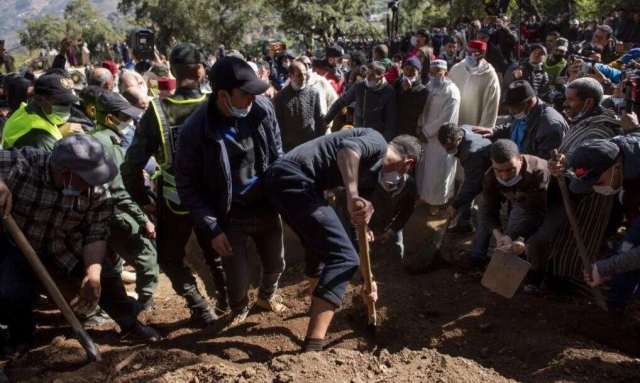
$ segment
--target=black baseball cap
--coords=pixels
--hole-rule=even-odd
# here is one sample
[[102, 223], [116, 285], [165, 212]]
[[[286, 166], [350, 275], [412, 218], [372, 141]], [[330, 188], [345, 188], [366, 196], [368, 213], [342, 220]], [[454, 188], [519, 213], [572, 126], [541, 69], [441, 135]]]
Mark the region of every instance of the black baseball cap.
[[71, 105], [79, 101], [79, 97], [75, 95], [73, 87], [73, 81], [70, 80], [58, 74], [46, 74], [41, 76], [35, 81], [34, 88], [35, 95], [49, 96], [53, 97], [56, 101], [62, 105]]
[[334, 45], [326, 48], [325, 53], [326, 58], [332, 58], [349, 57], [345, 53], [344, 49], [339, 45]]
[[175, 46], [171, 51], [169, 58], [170, 65], [179, 64], [195, 64], [206, 63], [206, 57], [202, 51], [195, 44], [191, 43], [180, 43]]
[[578, 194], [585, 193], [591, 189], [598, 181], [603, 173], [615, 164], [621, 154], [620, 148], [614, 143], [609, 140], [603, 139], [593, 139], [585, 142], [568, 154], [567, 159], [570, 170], [576, 177], [570, 181], [569, 187], [572, 192]]
[[530, 45], [530, 52], [532, 52], [536, 49], [540, 49], [546, 57], [547, 53], [547, 51], [546, 47], [541, 44], [536, 43]]
[[255, 72], [247, 62], [237, 57], [229, 56], [231, 57], [225, 57], [217, 61], [210, 70], [209, 77], [212, 89], [216, 92], [219, 90], [231, 90], [236, 88], [246, 93], [254, 95], [260, 95], [269, 89], [270, 85], [266, 82], [258, 78]]
[[121, 112], [133, 118], [138, 118], [143, 114], [143, 110], [133, 106], [122, 96], [118, 93], [112, 92], [105, 92], [99, 96], [96, 102], [96, 111], [102, 113], [114, 113]]
[[517, 80], [510, 83], [506, 91], [505, 99], [504, 104], [508, 106], [516, 105], [524, 103], [530, 100], [535, 97], [535, 93], [531, 86], [527, 81], [521, 80]]

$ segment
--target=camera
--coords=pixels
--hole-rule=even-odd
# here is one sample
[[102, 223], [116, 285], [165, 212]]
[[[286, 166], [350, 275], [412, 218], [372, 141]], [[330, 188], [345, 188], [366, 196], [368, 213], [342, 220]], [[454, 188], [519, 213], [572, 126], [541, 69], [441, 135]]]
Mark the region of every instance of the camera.
[[595, 63], [595, 60], [588, 57], [581, 56], [577, 55], [570, 55], [568, 60], [569, 64], [569, 65], [573, 65], [576, 60], [580, 60], [583, 62], [579, 72], [582, 75], [591, 74], [595, 73], [593, 67]]
[[134, 54], [138, 60], [153, 60], [155, 56], [154, 39], [154, 32], [150, 29], [137, 28], [139, 29], [133, 29], [130, 36], [131, 40], [131, 44], [130, 45], [133, 49]]

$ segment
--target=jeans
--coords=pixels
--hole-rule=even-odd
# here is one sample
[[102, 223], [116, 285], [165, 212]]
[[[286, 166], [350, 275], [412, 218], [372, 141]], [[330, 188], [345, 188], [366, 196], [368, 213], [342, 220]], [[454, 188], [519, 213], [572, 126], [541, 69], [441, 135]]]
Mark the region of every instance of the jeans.
[[314, 180], [305, 174], [298, 164], [285, 160], [279, 160], [270, 167], [265, 178], [265, 189], [268, 193], [269, 202], [277, 209], [290, 227], [296, 232], [306, 250], [305, 270], [307, 277], [319, 277], [319, 282], [313, 293], [315, 297], [323, 299], [337, 307], [341, 306], [344, 295], [351, 279], [359, 268], [359, 256], [335, 211], [323, 197], [322, 191], [318, 190]]
[[230, 308], [237, 312], [244, 310], [248, 305], [248, 292], [250, 285], [250, 275], [249, 260], [247, 248], [247, 241], [249, 237], [254, 241], [262, 264], [262, 272], [258, 295], [260, 299], [268, 300], [272, 298], [278, 286], [279, 279], [285, 267], [282, 222], [278, 214], [271, 213], [264, 216], [238, 219], [231, 217], [224, 229], [234, 255], [227, 257], [222, 257], [222, 263], [227, 279], [227, 286]]
[[[610, 309], [616, 311], [623, 311], [629, 304], [637, 292], [640, 285], [640, 270], [635, 270], [628, 272], [614, 275], [611, 280], [611, 284], [609, 294], [607, 298], [607, 304]], [[626, 252], [639, 245], [640, 245], [640, 217], [636, 217], [627, 232], [623, 240], [616, 250], [616, 255]]]
[[[8, 239], [6, 234], [0, 233], [0, 322], [7, 324], [11, 336], [29, 336], [35, 328], [35, 322], [32, 311], [33, 305], [37, 296], [36, 292], [39, 281], [22, 252]], [[139, 307], [138, 302], [127, 296], [120, 275], [116, 273], [109, 258], [105, 256], [101, 276], [101, 293], [98, 305], [124, 330], [136, 324]], [[62, 270], [52, 262], [43, 261], [45, 267], [63, 295], [69, 301], [76, 296], [81, 286], [81, 282], [85, 275], [84, 265], [81, 259], [71, 273]]]

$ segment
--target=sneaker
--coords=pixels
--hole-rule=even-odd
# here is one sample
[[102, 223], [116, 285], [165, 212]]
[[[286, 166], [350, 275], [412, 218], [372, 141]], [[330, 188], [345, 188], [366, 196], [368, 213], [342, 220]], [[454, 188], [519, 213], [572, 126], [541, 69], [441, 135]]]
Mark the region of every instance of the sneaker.
[[248, 315], [249, 311], [248, 307], [245, 308], [245, 309], [240, 312], [232, 312], [232, 313], [229, 317], [229, 323], [226, 327], [225, 325], [225, 330], [227, 330], [235, 327], [243, 323], [246, 319]]
[[78, 317], [82, 323], [85, 328], [91, 328], [107, 324], [111, 324], [115, 322], [103, 309], [98, 306], [93, 312], [88, 315], [84, 317], [80, 315]]
[[148, 297], [141, 297], [137, 300], [140, 306], [140, 310], [143, 311], [150, 311], [154, 310], [158, 307], [157, 306], [152, 296]]
[[285, 311], [289, 308], [283, 304], [283, 300], [282, 296], [276, 294], [272, 296], [269, 300], [265, 300], [259, 297], [257, 299], [255, 303], [257, 306], [266, 310], [271, 311], [276, 313], [280, 313]]
[[474, 230], [473, 226], [469, 225], [462, 225], [456, 224], [455, 226], [451, 227], [448, 229], [448, 233], [455, 234], [470, 234], [474, 233]]
[[147, 342], [156, 342], [160, 340], [160, 336], [158, 332], [154, 329], [152, 327], [143, 325], [141, 322], [137, 321], [134, 325], [126, 329], [122, 329], [121, 333], [123, 337], [128, 337], [130, 336], [136, 340]]

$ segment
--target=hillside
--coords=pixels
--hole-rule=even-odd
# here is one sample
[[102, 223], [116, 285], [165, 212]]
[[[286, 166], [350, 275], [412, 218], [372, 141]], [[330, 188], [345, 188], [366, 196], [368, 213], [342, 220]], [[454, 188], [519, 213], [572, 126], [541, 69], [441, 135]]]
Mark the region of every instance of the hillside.
[[[65, 6], [70, 0], [0, 0], [0, 39], [4, 39], [6, 48], [10, 50], [19, 47], [19, 40], [17, 31], [25, 27], [25, 20], [34, 18], [38, 18], [48, 14], [62, 16]], [[89, 0], [89, 2], [98, 8], [101, 13], [105, 16], [117, 10], [118, 0]]]

